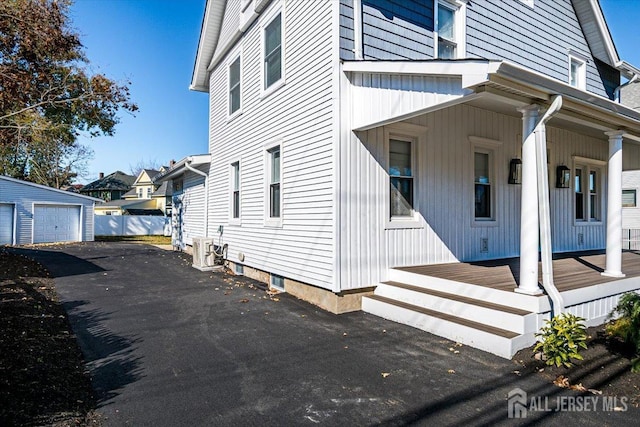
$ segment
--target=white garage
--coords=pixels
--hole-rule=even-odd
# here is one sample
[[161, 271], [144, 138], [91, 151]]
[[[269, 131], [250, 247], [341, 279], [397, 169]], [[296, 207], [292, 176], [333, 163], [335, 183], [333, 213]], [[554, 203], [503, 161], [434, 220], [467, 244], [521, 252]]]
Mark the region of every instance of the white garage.
[[59, 242], [93, 241], [94, 237], [94, 205], [103, 200], [27, 182], [4, 176], [0, 176], [0, 244], [21, 244]]

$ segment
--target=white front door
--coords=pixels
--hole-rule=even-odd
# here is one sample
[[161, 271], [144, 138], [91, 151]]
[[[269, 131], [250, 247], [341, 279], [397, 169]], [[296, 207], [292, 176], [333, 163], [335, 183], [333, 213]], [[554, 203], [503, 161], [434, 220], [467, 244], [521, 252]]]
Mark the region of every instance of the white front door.
[[13, 221], [14, 217], [12, 204], [0, 204], [0, 244], [13, 244], [13, 232], [14, 226]]
[[56, 205], [35, 205], [33, 221], [34, 236], [33, 243], [57, 242], [80, 241], [80, 206]]

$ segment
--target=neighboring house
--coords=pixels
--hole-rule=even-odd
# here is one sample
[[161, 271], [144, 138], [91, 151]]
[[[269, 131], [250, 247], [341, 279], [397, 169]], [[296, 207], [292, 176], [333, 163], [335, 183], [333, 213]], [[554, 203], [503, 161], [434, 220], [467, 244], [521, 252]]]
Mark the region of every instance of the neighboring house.
[[122, 199], [110, 201], [96, 208], [96, 215], [161, 215], [166, 216], [171, 215], [171, 196], [172, 192], [166, 183], [160, 184], [154, 183], [153, 178], [167, 169], [162, 166], [160, 170], [148, 169], [143, 169], [134, 180], [131, 185], [131, 189], [122, 195]]
[[[270, 285], [339, 313], [361, 308], [372, 313], [412, 325], [507, 357], [535, 341], [534, 334], [550, 313], [552, 297], [556, 313], [564, 305], [593, 324], [602, 323], [624, 290], [640, 289], [640, 278], [622, 278], [621, 170], [640, 169], [640, 113], [613, 101], [622, 76], [631, 79], [639, 70], [619, 59], [597, 0], [444, 0], [422, 1], [349, 0], [331, 1], [207, 0], [191, 89], [210, 93], [210, 105], [208, 174], [197, 204], [204, 204], [205, 226], [201, 237], [215, 237], [221, 225], [231, 264], [239, 272], [268, 280]], [[605, 279], [590, 269], [605, 285], [564, 291], [555, 287], [550, 273], [550, 253], [606, 249]], [[475, 266], [467, 263], [517, 257], [516, 267], [506, 273], [514, 281], [504, 289], [478, 286], [467, 278], [434, 278], [433, 265]], [[539, 247], [543, 252], [545, 296], [539, 285]], [[399, 266], [424, 266], [423, 274], [399, 270]], [[488, 276], [499, 270], [488, 267], [479, 275]]]
[[101, 172], [98, 179], [86, 185], [80, 189], [80, 193], [92, 197], [99, 198], [107, 202], [114, 200], [119, 200], [123, 198], [124, 194], [130, 190], [136, 179], [134, 176], [128, 175], [120, 171], [116, 171], [106, 176]]
[[631, 229], [638, 230], [640, 237], [640, 205], [638, 205], [638, 196], [640, 189], [640, 170], [634, 170], [632, 171], [623, 171], [622, 176], [622, 205], [623, 209], [622, 222], [623, 229]]
[[636, 110], [640, 110], [640, 81], [636, 80], [633, 80], [622, 86], [619, 91], [619, 99], [621, 103], [627, 106]]
[[94, 205], [102, 200], [4, 176], [0, 176], [0, 244], [23, 244], [57, 242], [94, 241]]

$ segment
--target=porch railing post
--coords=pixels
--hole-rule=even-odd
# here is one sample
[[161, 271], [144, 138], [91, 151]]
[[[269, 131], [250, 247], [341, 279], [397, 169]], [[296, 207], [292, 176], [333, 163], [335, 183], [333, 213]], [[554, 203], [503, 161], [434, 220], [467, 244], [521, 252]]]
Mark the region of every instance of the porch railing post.
[[606, 265], [605, 270], [601, 275], [612, 277], [625, 277], [621, 270], [622, 256], [622, 151], [623, 131], [613, 131], [604, 133], [609, 137], [608, 185], [607, 198]]

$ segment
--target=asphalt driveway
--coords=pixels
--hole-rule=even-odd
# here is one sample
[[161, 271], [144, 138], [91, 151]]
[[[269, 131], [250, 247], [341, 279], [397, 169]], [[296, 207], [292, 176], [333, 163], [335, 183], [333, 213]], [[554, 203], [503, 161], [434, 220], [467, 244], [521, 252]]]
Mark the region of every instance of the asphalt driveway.
[[534, 396], [555, 400], [557, 396], [573, 397], [576, 393], [555, 387], [534, 374], [522, 373], [516, 363], [360, 312], [336, 316], [285, 294], [272, 299], [249, 279], [193, 270], [189, 256], [144, 245], [121, 243], [84, 243], [22, 250], [45, 264], [55, 277], [56, 285], [86, 358], [99, 403], [99, 410], [108, 425], [158, 426], [243, 425], [430, 425], [528, 424], [538, 422], [569, 425], [631, 425], [637, 421], [638, 412], [545, 412], [530, 412], [525, 420], [507, 419], [507, 393], [517, 387]]

